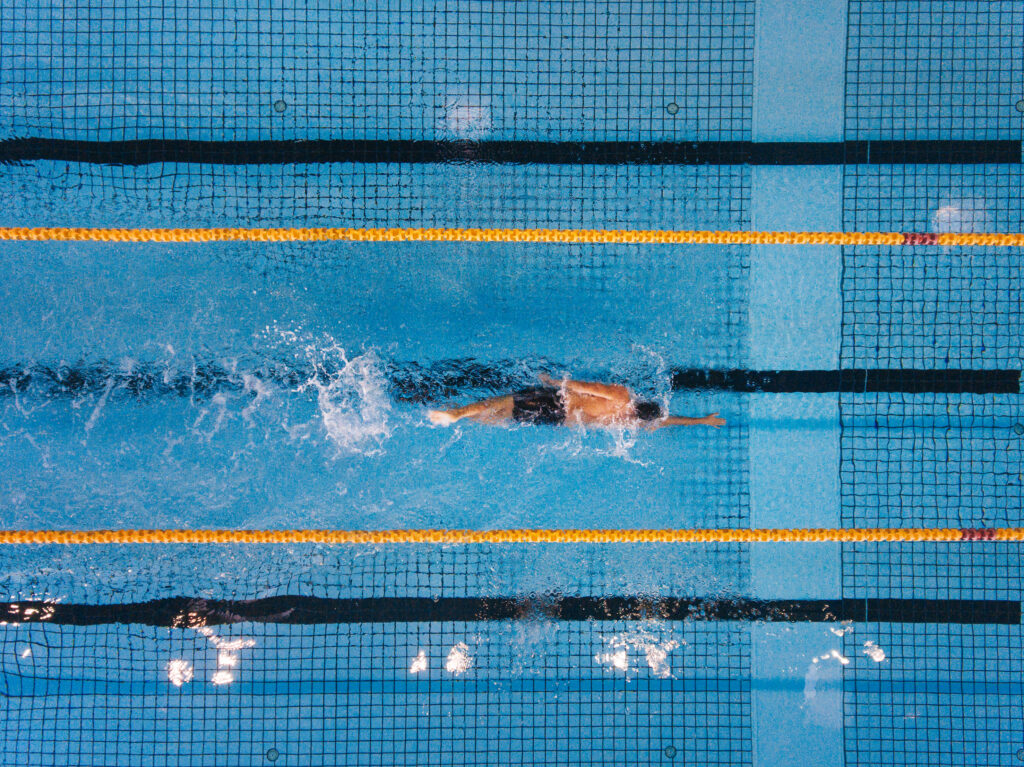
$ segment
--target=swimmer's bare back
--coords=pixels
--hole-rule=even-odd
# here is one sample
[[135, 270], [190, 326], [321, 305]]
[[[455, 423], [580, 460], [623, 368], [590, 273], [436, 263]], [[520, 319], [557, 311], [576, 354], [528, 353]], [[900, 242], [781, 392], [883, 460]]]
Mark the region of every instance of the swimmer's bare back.
[[657, 403], [638, 401], [627, 387], [621, 385], [579, 381], [567, 378], [556, 380], [542, 373], [539, 378], [544, 387], [537, 387], [479, 401], [455, 408], [430, 410], [428, 416], [435, 425], [449, 425], [464, 418], [487, 424], [500, 424], [510, 422], [545, 424], [561, 424], [601, 428], [643, 428], [651, 430], [678, 425], [706, 425], [718, 428], [726, 423], [717, 412], [701, 417], [672, 416], [665, 414]]

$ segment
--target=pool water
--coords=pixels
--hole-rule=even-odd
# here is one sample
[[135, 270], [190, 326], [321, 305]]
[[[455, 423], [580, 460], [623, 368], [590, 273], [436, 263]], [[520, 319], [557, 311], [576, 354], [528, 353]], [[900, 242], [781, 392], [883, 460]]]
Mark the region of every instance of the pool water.
[[[677, 524], [680, 478], [669, 466], [683, 454], [711, 480], [715, 450], [703, 447], [709, 436], [666, 431], [649, 440], [627, 432], [606, 434], [529, 428], [433, 427], [425, 417], [428, 405], [466, 401], [534, 384], [542, 372], [625, 381], [644, 394], [670, 403], [670, 365], [700, 365], [730, 312], [714, 285], [702, 285], [701, 274], [722, 269], [730, 256], [692, 247], [668, 264], [651, 267], [642, 251], [599, 253], [590, 268], [601, 276], [565, 279], [567, 248], [438, 245], [286, 248], [305, 268], [252, 270], [242, 249], [216, 246], [187, 255], [172, 246], [82, 246], [54, 255], [48, 245], [25, 246], [8, 260], [6, 358], [12, 383], [4, 402], [11, 434], [2, 446], [12, 468], [5, 476], [8, 527], [32, 526], [59, 509], [66, 520], [82, 527], [301, 527], [590, 526], [609, 522], [627, 506], [646, 527]], [[732, 410], [739, 402], [694, 396], [675, 398], [674, 408]], [[451, 395], [433, 380], [477, 368], [487, 373]], [[718, 500], [694, 491], [691, 519], [713, 518]], [[510, 485], [522, 490], [514, 500], [503, 496]], [[286, 249], [270, 246], [268, 260]], [[571, 496], [572, 508], [557, 508]]]
[[[1021, 255], [1013, 248], [434, 243], [39, 243], [0, 241], [0, 523], [3, 529], [994, 528], [1022, 526], [1022, 414], [1020, 393], [910, 392], [900, 372], [1022, 370]], [[36, 4], [0, 2], [0, 226], [128, 227], [402, 227], [1020, 233], [1024, 13], [1018, 4], [885, 0], [301, 4]], [[978, 544], [668, 544], [3, 546], [0, 552], [0, 764], [589, 764], [1014, 764], [1024, 744], [1020, 545]], [[429, 423], [427, 411], [534, 385], [542, 373], [621, 383], [678, 414], [722, 413], [727, 425], [644, 431]], [[762, 392], [672, 386], [679, 369], [756, 371], [892, 369], [893, 392]]]

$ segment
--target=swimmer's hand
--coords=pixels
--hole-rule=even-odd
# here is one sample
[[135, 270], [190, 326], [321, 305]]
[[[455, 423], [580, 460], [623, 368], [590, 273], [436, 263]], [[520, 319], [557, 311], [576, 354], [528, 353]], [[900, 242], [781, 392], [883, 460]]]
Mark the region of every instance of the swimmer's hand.
[[562, 381], [554, 379], [545, 373], [540, 373], [538, 377], [541, 382], [545, 385], [558, 388], [562, 386]]
[[711, 426], [715, 428], [719, 428], [725, 424], [725, 420], [719, 416], [719, 412], [716, 412], [702, 417], [699, 422], [705, 425]]
[[443, 426], [449, 426], [457, 420], [453, 415], [446, 411], [440, 410], [430, 410], [428, 413], [428, 417], [432, 424]]

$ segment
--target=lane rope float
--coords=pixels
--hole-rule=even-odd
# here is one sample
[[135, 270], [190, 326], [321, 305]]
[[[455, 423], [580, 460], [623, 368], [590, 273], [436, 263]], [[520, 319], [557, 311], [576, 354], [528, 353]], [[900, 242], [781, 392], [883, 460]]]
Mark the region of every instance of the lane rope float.
[[951, 246], [1024, 247], [1024, 233], [907, 233], [885, 232], [773, 232], [686, 230], [527, 229], [480, 228], [164, 228], [142, 229], [57, 227], [0, 227], [0, 241], [50, 241], [166, 243], [261, 242], [306, 242], [329, 241], [360, 242], [478, 242], [634, 244], [706, 244], [729, 245], [769, 244], [805, 245]]
[[451, 529], [372, 530], [362, 531], [336, 530], [195, 530], [145, 529], [121, 530], [0, 530], [0, 545], [49, 544], [81, 545], [86, 544], [289, 544], [307, 543], [328, 544], [411, 544], [645, 543], [877, 542], [976, 542], [991, 541], [1014, 542], [1024, 541], [1024, 527], [1007, 528], [876, 528], [820, 529], [558, 529], [461, 530]]

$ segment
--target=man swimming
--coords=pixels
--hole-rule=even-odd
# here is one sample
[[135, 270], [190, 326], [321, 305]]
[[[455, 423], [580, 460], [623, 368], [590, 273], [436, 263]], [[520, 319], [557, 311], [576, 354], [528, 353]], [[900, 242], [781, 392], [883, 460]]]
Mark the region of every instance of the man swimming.
[[697, 418], [667, 415], [656, 402], [636, 400], [628, 388], [621, 385], [579, 381], [566, 378], [560, 382], [542, 373], [539, 377], [543, 385], [445, 410], [430, 410], [428, 416], [434, 424], [449, 425], [463, 418], [486, 424], [500, 424], [510, 422], [537, 424], [566, 424], [586, 427], [623, 428], [641, 427], [651, 430], [673, 425], [706, 425], [718, 428], [726, 422], [716, 413]]

